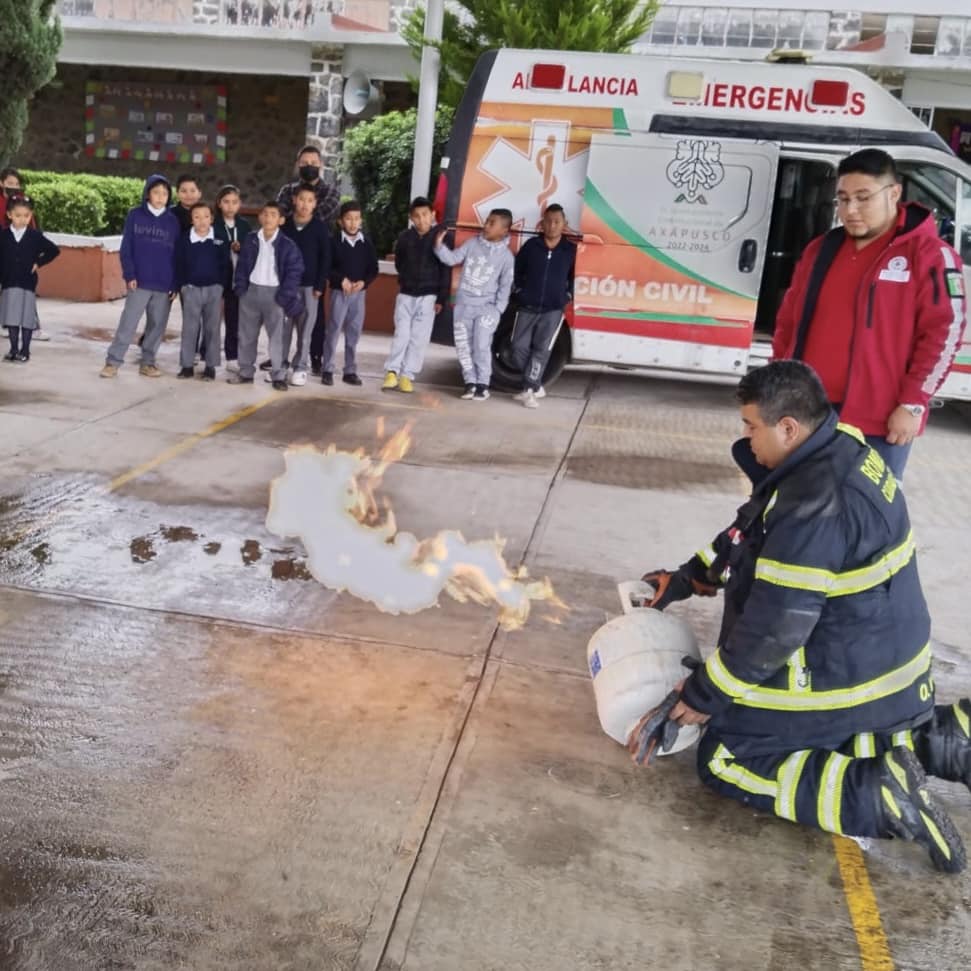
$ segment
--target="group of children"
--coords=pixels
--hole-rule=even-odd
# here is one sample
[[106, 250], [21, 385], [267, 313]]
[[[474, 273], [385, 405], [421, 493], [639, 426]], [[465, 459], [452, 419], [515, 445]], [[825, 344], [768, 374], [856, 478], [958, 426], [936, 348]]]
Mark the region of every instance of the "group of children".
[[[379, 273], [376, 249], [362, 230], [361, 206], [353, 201], [342, 203], [335, 234], [318, 216], [318, 192], [313, 184], [298, 184], [289, 192], [286, 206], [271, 200], [260, 209], [257, 232], [240, 213], [240, 190], [229, 184], [218, 191], [215, 210], [202, 200], [198, 183], [193, 176], [180, 176], [174, 194], [166, 177], [154, 174], [146, 180], [141, 204], [129, 210], [119, 250], [127, 297], [100, 376], [115, 378], [143, 317], [147, 323], [140, 339], [140, 375], [160, 377], [156, 357], [175, 297], [180, 297], [183, 320], [178, 378], [194, 378], [196, 361], [202, 359], [201, 379], [214, 380], [224, 351], [229, 384], [252, 384], [255, 378], [260, 331], [266, 330], [270, 358], [258, 366], [277, 391], [306, 384], [309, 371], [332, 386], [338, 342], [344, 337], [343, 383], [360, 387], [355, 350], [364, 325], [366, 290]], [[483, 401], [489, 397], [493, 336], [515, 290], [518, 307], [511, 340], [511, 361], [523, 372], [523, 389], [515, 398], [530, 408], [543, 396], [542, 377], [566, 304], [571, 300], [576, 246], [564, 236], [566, 223], [562, 207], [553, 203], [544, 212], [540, 233], [525, 242], [514, 259], [508, 245], [513, 216], [508, 209], [492, 209], [480, 234], [454, 250], [445, 244], [446, 229], [435, 226], [432, 203], [420, 196], [410, 205], [410, 226], [397, 239], [394, 256], [400, 290], [394, 307], [394, 332], [382, 389], [410, 393], [422, 368], [435, 317], [448, 300], [452, 267], [462, 265], [453, 314], [455, 346], [464, 384], [462, 399]], [[59, 248], [37, 229], [29, 199], [11, 192], [5, 200], [0, 246], [0, 325], [7, 327], [11, 346], [5, 361], [29, 361], [31, 334], [37, 328], [36, 299], [37, 269], [57, 257]], [[329, 284], [332, 295], [321, 342], [312, 340], [321, 300]]]

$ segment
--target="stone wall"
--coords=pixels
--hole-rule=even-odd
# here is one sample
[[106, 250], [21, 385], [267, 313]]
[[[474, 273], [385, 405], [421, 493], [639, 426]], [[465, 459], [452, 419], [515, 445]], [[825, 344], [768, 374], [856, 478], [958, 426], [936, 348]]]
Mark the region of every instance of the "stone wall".
[[306, 142], [319, 146], [324, 162], [324, 169], [327, 176], [334, 177], [338, 170], [342, 148], [343, 111], [342, 106], [343, 84], [342, 67], [343, 55], [341, 46], [321, 46], [313, 48], [306, 115]]
[[198, 177], [206, 199], [212, 199], [220, 186], [229, 182], [241, 186], [245, 205], [256, 205], [277, 193], [280, 186], [291, 178], [295, 155], [306, 139], [308, 103], [308, 82], [301, 78], [236, 75], [209, 75], [199, 72], [100, 67], [59, 64], [56, 81], [40, 91], [30, 104], [30, 120], [26, 140], [15, 160], [16, 165], [27, 168], [90, 172], [99, 174], [144, 177], [159, 169], [162, 163], [148, 161], [96, 159], [84, 155], [84, 101], [86, 80], [133, 80], [157, 83], [225, 84], [228, 88], [227, 162], [210, 166], [176, 165], [163, 168], [163, 174], [173, 178], [185, 171]]

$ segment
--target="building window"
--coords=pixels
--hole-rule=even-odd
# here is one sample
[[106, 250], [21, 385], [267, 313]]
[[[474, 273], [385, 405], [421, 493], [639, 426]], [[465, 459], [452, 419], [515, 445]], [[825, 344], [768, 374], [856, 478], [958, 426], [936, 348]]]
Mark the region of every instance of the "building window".
[[941, 18], [938, 29], [935, 47], [935, 53], [942, 56], [952, 57], [961, 56], [965, 40], [965, 32], [966, 20], [959, 18]]

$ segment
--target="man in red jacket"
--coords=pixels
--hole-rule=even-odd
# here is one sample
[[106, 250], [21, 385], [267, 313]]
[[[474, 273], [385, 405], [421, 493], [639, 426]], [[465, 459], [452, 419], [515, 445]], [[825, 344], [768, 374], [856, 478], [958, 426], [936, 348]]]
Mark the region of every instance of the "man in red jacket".
[[795, 270], [792, 282], [778, 313], [773, 341], [773, 358], [801, 358], [818, 372], [829, 398], [844, 422], [859, 428], [895, 474], [901, 479], [912, 442], [925, 428], [930, 399], [947, 377], [966, 324], [966, 303], [961, 256], [938, 236], [933, 213], [916, 203], [900, 203], [902, 190], [892, 156], [878, 149], [865, 149], [843, 159], [838, 168], [837, 206], [842, 225], [811, 241]]

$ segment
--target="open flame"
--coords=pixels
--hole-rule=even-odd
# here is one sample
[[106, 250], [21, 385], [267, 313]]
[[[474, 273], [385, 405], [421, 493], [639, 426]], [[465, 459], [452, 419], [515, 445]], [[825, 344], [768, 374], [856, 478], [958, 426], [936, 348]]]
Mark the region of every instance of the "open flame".
[[[460, 531], [446, 530], [421, 542], [411, 533], [399, 531], [389, 500], [378, 500], [379, 489], [387, 469], [405, 457], [412, 443], [411, 422], [387, 438], [373, 458], [362, 449], [348, 453], [332, 445], [323, 452], [312, 446], [290, 447], [285, 452], [286, 472], [272, 482], [266, 528], [283, 537], [299, 537], [307, 550], [307, 565], [312, 575], [327, 587], [348, 592], [390, 613], [414, 613], [437, 605], [443, 591], [457, 601], [499, 605], [499, 624], [506, 630], [520, 629], [527, 620], [533, 601], [542, 601], [559, 610], [566, 609], [548, 579], [530, 580], [525, 567], [510, 568], [503, 557], [504, 538], [467, 542]], [[385, 439], [385, 422], [378, 418], [378, 436]]]

